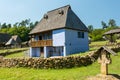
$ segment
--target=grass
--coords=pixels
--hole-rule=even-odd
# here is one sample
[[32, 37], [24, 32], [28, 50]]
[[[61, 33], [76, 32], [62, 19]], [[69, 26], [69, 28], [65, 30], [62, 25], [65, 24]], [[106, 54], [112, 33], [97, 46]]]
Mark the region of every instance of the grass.
[[[89, 77], [87, 76], [92, 76], [100, 73], [100, 64], [97, 63], [99, 62], [96, 62], [91, 65], [84, 67], [80, 67], [68, 69], [46, 69], [48, 70], [44, 69], [37, 69], [21, 68], [0, 68], [0, 80], [85, 80], [85, 78]], [[112, 60], [112, 64], [109, 65], [109, 73], [112, 74], [118, 74], [120, 75], [120, 51], [118, 55], [119, 56], [112, 56], [111, 54]]]
[[112, 56], [112, 64], [109, 65], [109, 72], [113, 74], [119, 74], [120, 76], [120, 53], [119, 51], [118, 56]]
[[0, 49], [0, 53], [12, 52], [14, 51], [21, 50], [25, 50], [29, 48], [15, 48], [13, 49]]
[[5, 58], [20, 58], [25, 56], [24, 53], [25, 52], [20, 52], [16, 53], [5, 56]]
[[[55, 69], [51, 70], [53, 69], [44, 70], [46, 69], [35, 69], [19, 68], [0, 68], [1, 73], [0, 74], [0, 80], [84, 80], [87, 76], [92, 75], [97, 75], [95, 74], [99, 73], [99, 66], [98, 64], [94, 64], [91, 66], [78, 68], [66, 69], [53, 70]], [[88, 72], [89, 70], [89, 74]]]
[[[100, 73], [100, 64], [97, 63], [99, 62], [96, 62], [91, 65], [84, 67], [79, 67], [68, 69], [46, 69], [48, 70], [44, 69], [40, 69], [24, 68], [0, 68], [0, 80], [85, 80], [85, 78], [87, 78], [89, 76], [93, 76]], [[112, 60], [112, 64], [109, 65], [109, 73], [112, 74], [119, 74], [120, 76], [120, 53], [119, 51], [118, 56], [112, 56], [111, 54]], [[25, 55], [22, 53], [15, 53], [17, 54], [12, 54], [5, 57], [9, 58], [16, 57], [21, 57]], [[91, 48], [90, 47], [90, 51], [80, 54], [74, 54], [74, 56], [78, 56], [78, 55], [82, 56], [86, 55], [91, 51], [93, 51], [97, 49], [98, 48], [93, 48], [95, 47]], [[101, 44], [99, 45], [103, 45], [107, 42], [104, 41], [102, 42], [94, 42], [90, 45]]]
[[105, 45], [108, 41], [97, 41], [95, 42], [90, 42], [92, 43], [88, 46], [96, 46], [94, 45], [98, 46], [97, 45], [101, 46]]

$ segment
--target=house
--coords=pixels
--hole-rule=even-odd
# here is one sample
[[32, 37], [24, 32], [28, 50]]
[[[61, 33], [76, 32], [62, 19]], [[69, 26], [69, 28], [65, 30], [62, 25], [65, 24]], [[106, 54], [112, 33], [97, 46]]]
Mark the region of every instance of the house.
[[16, 47], [20, 47], [21, 46], [21, 42], [22, 42], [19, 36], [17, 35], [15, 35], [11, 37], [5, 45], [7, 46], [11, 46], [12, 48], [12, 46]]
[[10, 39], [11, 36], [9, 34], [5, 33], [0, 33], [0, 47], [4, 47], [6, 42]]
[[32, 29], [30, 33], [29, 33], [31, 38], [30, 49], [30, 56], [33, 57], [41, 57], [39, 56], [44, 55], [45, 58], [53, 56], [66, 56], [75, 53], [83, 52], [89, 50], [88, 30], [84, 24], [72, 10], [70, 6], [71, 5], [66, 5], [68, 6], [61, 7], [57, 9], [51, 10], [53, 11], [48, 11], [43, 17], [37, 25]]

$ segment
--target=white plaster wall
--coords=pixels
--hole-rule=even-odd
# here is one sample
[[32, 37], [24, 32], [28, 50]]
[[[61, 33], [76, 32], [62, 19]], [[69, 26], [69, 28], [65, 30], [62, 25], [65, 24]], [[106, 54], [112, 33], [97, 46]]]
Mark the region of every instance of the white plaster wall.
[[65, 29], [65, 37], [66, 35], [65, 40], [65, 45], [66, 55], [68, 55], [74, 53], [83, 52], [89, 50], [88, 36], [88, 32], [84, 32], [84, 38], [78, 38], [78, 31], [75, 30]]
[[65, 29], [58, 29], [60, 30], [55, 30], [52, 32], [53, 36], [53, 46], [64, 46], [65, 40]]

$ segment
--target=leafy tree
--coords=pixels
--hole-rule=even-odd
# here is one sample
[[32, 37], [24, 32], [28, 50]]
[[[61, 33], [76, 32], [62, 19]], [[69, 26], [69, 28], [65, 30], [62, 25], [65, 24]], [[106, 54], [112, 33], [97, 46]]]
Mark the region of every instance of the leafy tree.
[[116, 27], [116, 21], [114, 19], [110, 19], [108, 24], [109, 24], [110, 27]]
[[9, 24], [8, 23], [7, 28], [11, 28], [11, 24]]
[[18, 27], [19, 23], [20, 22], [16, 22], [16, 23], [12, 25]]
[[37, 20], [34, 24], [35, 27], [38, 23], [38, 22]]
[[104, 30], [102, 29], [95, 29], [88, 35], [91, 37], [92, 41], [97, 41], [104, 40], [102, 37], [102, 36], [104, 32]]
[[90, 33], [91, 32], [93, 31], [93, 25], [89, 25], [88, 28]]
[[0, 30], [2, 26], [0, 22]]
[[30, 19], [25, 19], [27, 20], [22, 20], [19, 24], [19, 26], [26, 26], [30, 24]]
[[101, 21], [101, 24], [103, 29], [108, 27], [104, 21]]
[[3, 23], [1, 28], [7, 28], [7, 27], [6, 23]]

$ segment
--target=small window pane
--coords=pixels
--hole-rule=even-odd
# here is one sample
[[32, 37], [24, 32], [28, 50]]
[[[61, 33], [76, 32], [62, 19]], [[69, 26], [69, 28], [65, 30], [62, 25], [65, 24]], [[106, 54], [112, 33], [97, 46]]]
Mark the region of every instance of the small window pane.
[[84, 32], [78, 32], [78, 38], [84, 38]]

